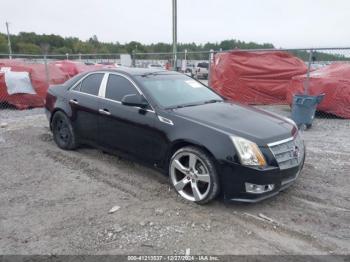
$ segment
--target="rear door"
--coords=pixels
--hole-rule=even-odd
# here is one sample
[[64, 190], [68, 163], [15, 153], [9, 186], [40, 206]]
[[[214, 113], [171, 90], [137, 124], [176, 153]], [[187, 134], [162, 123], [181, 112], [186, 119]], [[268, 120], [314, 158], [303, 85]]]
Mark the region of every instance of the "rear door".
[[71, 89], [68, 96], [69, 102], [71, 108], [72, 114], [71, 119], [74, 129], [76, 133], [80, 139], [92, 141], [97, 142], [98, 134], [98, 119], [99, 113], [98, 109], [99, 99], [100, 99], [98, 95], [102, 80], [105, 74], [106, 73], [93, 73], [86, 76]]
[[147, 162], [152, 162], [154, 159], [152, 152], [152, 150], [155, 144], [155, 140], [159, 134], [154, 127], [154, 122], [156, 118], [155, 112], [150, 108], [142, 109], [138, 107], [126, 106], [121, 104], [121, 101], [124, 96], [130, 94], [139, 94], [139, 91], [131, 79], [123, 75], [114, 73], [110, 73], [108, 79], [104, 95], [105, 99], [101, 99], [100, 107], [99, 128], [100, 126], [99, 139], [101, 145], [114, 149], [119, 150], [137, 157]]

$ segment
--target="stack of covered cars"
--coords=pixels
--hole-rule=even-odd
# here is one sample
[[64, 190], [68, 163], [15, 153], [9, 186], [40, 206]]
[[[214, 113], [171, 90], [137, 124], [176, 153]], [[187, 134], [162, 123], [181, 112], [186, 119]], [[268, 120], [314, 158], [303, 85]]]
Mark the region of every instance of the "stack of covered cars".
[[86, 65], [82, 62], [66, 60], [50, 62], [46, 65], [42, 63], [34, 63], [19, 59], [0, 59], [0, 103], [6, 103], [12, 105], [18, 109], [24, 109], [44, 106], [46, 95], [49, 85], [61, 84], [70, 78], [80, 73], [102, 68], [111, 67], [108, 65]]
[[[309, 95], [316, 95], [325, 94], [322, 102], [318, 105], [317, 110], [335, 115], [339, 117], [350, 119], [350, 63], [335, 63], [316, 70], [310, 73], [308, 92]], [[287, 92], [287, 99], [290, 105], [292, 103], [294, 94], [304, 94], [307, 77], [307, 75], [305, 75], [296, 76], [291, 79]]]
[[300, 59], [286, 52], [276, 51], [236, 51], [215, 54], [211, 68], [210, 85], [222, 95], [227, 98], [241, 103], [262, 105], [267, 104], [287, 104], [286, 100], [287, 90], [291, 80], [295, 76], [307, 73], [306, 64]]
[[49, 85], [60, 84], [66, 81], [69, 77], [64, 72], [54, 65], [47, 65], [48, 70], [48, 74], [46, 74], [46, 68], [44, 64], [40, 64], [26, 63], [22, 61], [10, 60], [0, 60], [0, 103], [7, 103], [14, 106], [19, 109], [24, 109], [38, 107], [43, 107], [45, 103], [45, 98]]

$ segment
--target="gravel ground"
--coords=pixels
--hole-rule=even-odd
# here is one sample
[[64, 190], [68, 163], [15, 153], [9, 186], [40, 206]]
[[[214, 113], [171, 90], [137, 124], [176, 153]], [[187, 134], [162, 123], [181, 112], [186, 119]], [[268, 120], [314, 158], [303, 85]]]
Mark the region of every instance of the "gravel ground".
[[[0, 110], [0, 122], [7, 123], [0, 131], [0, 254], [183, 254], [187, 253], [194, 254], [350, 254], [350, 163], [350, 120], [317, 118], [311, 130], [306, 131], [303, 135], [307, 145], [307, 157], [304, 170], [294, 186], [275, 197], [256, 204], [225, 204], [218, 200], [206, 206], [200, 206], [183, 201], [169, 186], [167, 179], [155, 171], [126, 160], [89, 148], [81, 148], [76, 151], [64, 151], [55, 146], [42, 109], [22, 111]], [[289, 116], [289, 108], [282, 106], [265, 108]], [[116, 210], [113, 214], [108, 212], [113, 206]]]

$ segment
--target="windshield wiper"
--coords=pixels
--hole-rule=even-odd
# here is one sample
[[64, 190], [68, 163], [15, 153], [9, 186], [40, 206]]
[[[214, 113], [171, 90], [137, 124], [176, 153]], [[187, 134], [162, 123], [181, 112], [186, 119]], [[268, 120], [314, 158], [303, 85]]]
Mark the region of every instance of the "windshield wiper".
[[180, 108], [189, 107], [201, 105], [209, 103], [223, 102], [223, 100], [217, 99], [211, 99], [213, 100], [209, 100], [202, 102], [198, 103], [186, 104], [178, 105], [170, 107], [165, 108], [167, 109], [176, 109]]
[[174, 106], [166, 108], [167, 109], [177, 109], [187, 107], [197, 106], [201, 104], [199, 103], [195, 103], [191, 104], [186, 104]]
[[212, 100], [208, 100], [204, 102], [204, 104], [213, 103], [219, 102], [223, 102], [223, 100], [219, 99], [210, 99]]

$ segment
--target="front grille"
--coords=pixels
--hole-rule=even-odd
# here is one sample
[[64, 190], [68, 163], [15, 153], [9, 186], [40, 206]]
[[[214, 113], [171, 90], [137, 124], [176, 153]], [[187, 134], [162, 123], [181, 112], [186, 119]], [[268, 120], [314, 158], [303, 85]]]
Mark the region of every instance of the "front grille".
[[269, 144], [269, 147], [275, 158], [281, 170], [282, 169], [286, 169], [294, 167], [299, 165], [302, 160], [304, 156], [304, 143], [299, 134], [294, 138], [293, 138], [274, 143]]

